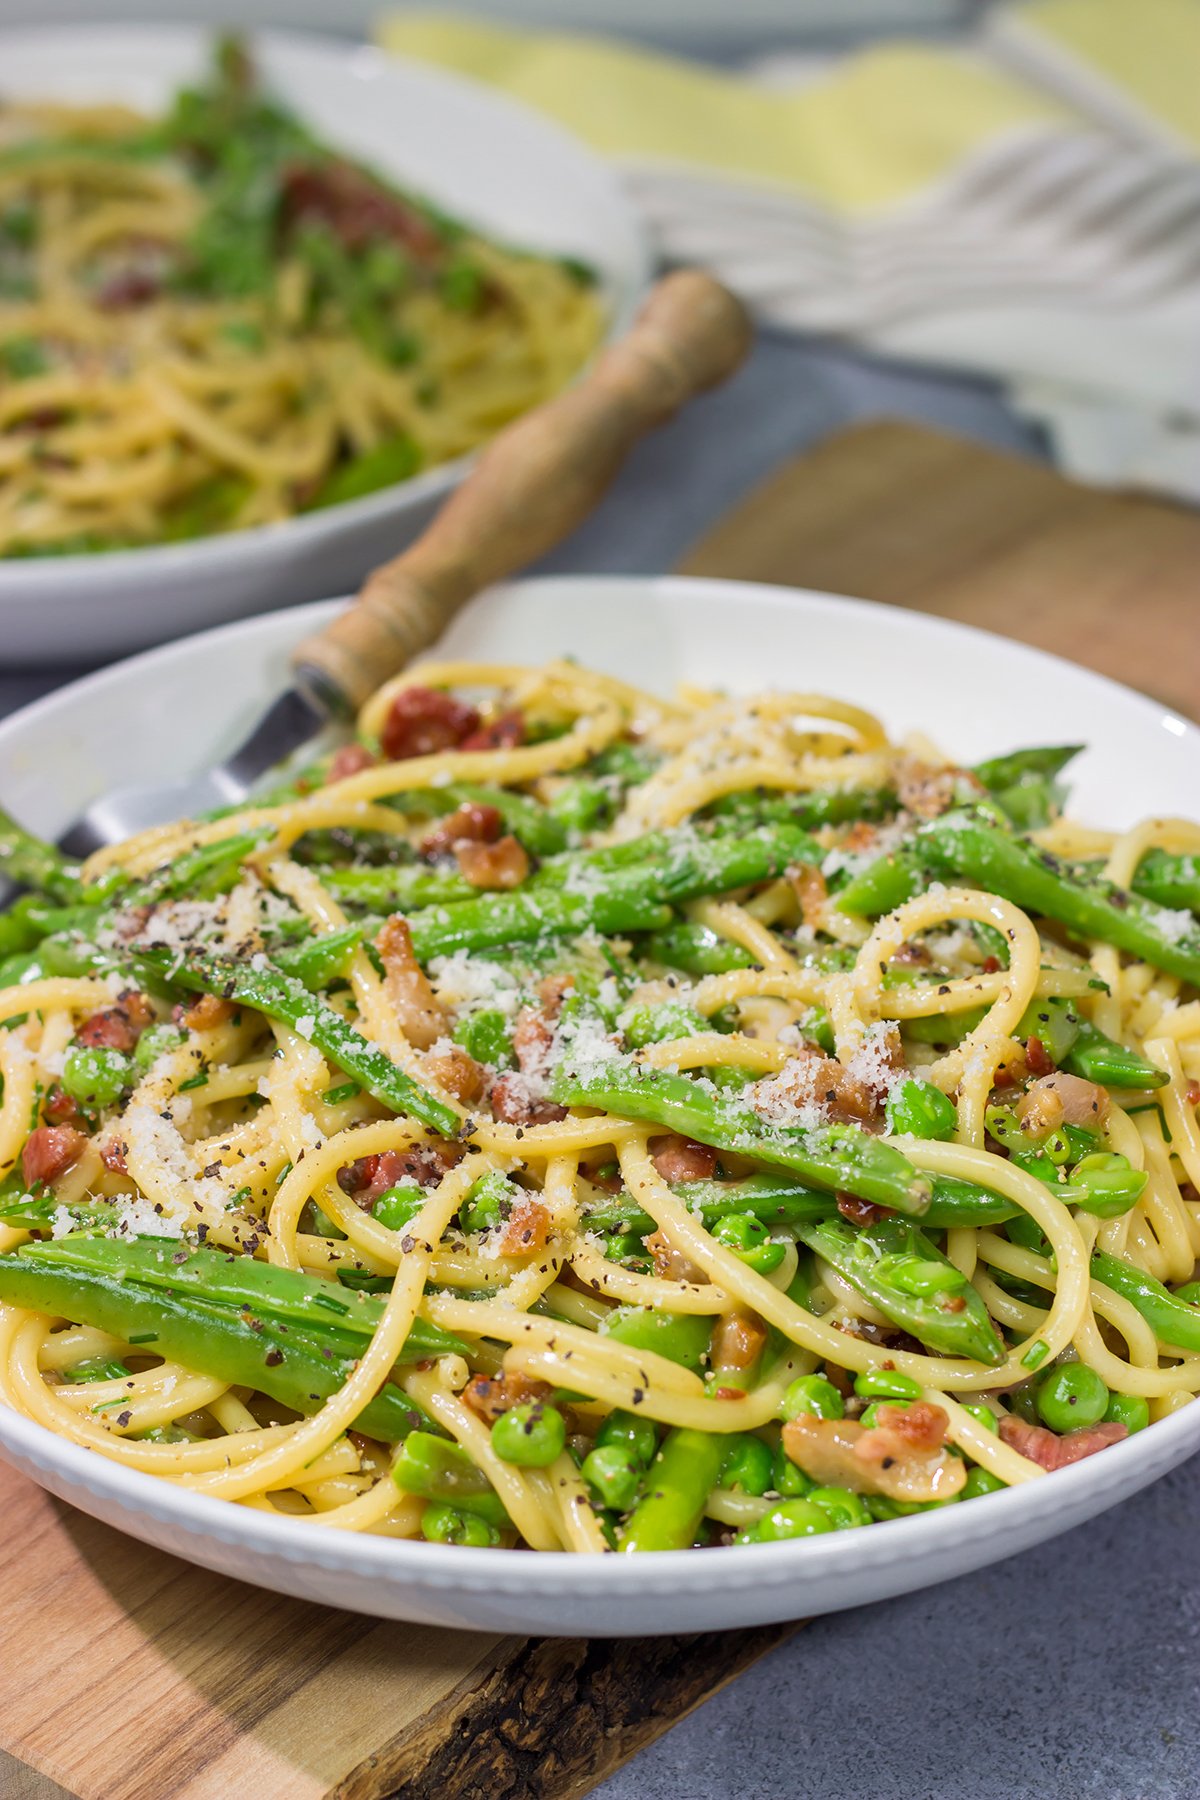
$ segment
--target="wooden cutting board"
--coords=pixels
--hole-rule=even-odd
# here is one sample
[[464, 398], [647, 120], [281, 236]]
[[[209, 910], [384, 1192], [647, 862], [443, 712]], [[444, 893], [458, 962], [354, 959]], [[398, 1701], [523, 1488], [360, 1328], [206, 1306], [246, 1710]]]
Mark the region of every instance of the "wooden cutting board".
[[[791, 1626], [709, 1637], [619, 1642], [535, 1641], [397, 1626], [265, 1594], [142, 1547], [56, 1502], [11, 1472], [0, 1468], [0, 1795], [6, 1800], [242, 1800], [558, 1800], [583, 1793], [787, 1634]], [[784, 468], [689, 553], [685, 571], [807, 585], [912, 606], [987, 627], [1060, 652], [1147, 690], [1182, 711], [1200, 714], [1200, 517], [1166, 504], [1087, 491], [1042, 468], [904, 424], [884, 422], [842, 434]]]

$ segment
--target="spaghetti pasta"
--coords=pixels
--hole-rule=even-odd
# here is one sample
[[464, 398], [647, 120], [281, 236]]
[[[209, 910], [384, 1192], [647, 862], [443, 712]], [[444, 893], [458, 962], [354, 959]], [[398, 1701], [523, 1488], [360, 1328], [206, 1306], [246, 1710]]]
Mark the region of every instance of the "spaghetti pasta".
[[1059, 819], [1062, 751], [1037, 749], [964, 770], [917, 744], [894, 744], [866, 712], [814, 695], [654, 697], [567, 663], [532, 669], [457, 662], [402, 675], [368, 702], [355, 749], [296, 772], [240, 814], [149, 831], [72, 869], [8, 824], [12, 864], [45, 882], [0, 919], [0, 1392], [6, 1402], [96, 1453], [233, 1502], [351, 1530], [578, 1553], [752, 1543], [865, 1525], [986, 1495], [1099, 1451], [1200, 1393], [1200, 999], [1195, 836], [1180, 821], [1153, 821], [1118, 839]]
[[179, 93], [166, 117], [152, 121], [121, 108], [12, 103], [0, 107], [0, 556], [36, 556], [134, 547], [266, 524], [373, 492], [468, 451], [570, 381], [597, 346], [604, 310], [585, 267], [495, 244], [328, 148], [259, 87], [245, 49], [231, 41], [220, 46], [208, 85]]

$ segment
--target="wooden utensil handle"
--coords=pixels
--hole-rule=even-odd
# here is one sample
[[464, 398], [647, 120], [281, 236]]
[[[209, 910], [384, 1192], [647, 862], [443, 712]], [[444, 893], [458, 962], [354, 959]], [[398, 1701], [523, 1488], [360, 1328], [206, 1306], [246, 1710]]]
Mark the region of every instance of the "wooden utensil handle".
[[747, 354], [752, 328], [738, 299], [699, 270], [669, 274], [654, 287], [628, 334], [607, 350], [581, 382], [501, 431], [458, 490], [411, 547], [370, 574], [355, 605], [298, 646], [292, 660], [296, 672], [355, 709], [382, 683], [440, 636], [464, 601], [552, 548], [588, 515], [640, 438], [692, 398], [730, 376]]

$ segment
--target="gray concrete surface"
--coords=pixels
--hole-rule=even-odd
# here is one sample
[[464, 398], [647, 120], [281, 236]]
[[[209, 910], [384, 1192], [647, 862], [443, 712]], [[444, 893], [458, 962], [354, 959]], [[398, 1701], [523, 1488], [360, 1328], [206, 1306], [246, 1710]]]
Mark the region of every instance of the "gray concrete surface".
[[[1191, 1800], [1200, 1794], [1200, 1703], [1198, 1667], [1200, 1504], [1187, 1466], [1109, 1515], [1028, 1556], [924, 1593], [813, 1623], [597, 1790], [601, 1800], [1091, 1800]], [[885, 366], [848, 352], [768, 338], [734, 385], [708, 398], [639, 451], [600, 511], [543, 566], [559, 571], [657, 572], [666, 569], [709, 524], [784, 458], [853, 420], [882, 415], [914, 417], [998, 445], [1037, 454], [1037, 446], [986, 385]], [[50, 689], [76, 671], [0, 671], [0, 715]]]

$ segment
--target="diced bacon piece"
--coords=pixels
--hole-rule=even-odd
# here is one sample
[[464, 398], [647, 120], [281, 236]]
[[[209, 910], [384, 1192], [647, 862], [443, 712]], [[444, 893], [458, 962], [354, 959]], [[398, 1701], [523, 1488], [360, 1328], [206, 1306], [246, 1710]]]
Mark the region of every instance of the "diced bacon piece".
[[910, 1450], [925, 1453], [936, 1452], [945, 1443], [948, 1417], [944, 1410], [935, 1404], [918, 1401], [907, 1407], [880, 1405], [876, 1425], [863, 1434], [856, 1447], [856, 1455], [865, 1462], [880, 1463]]
[[410, 1043], [418, 1049], [427, 1049], [447, 1034], [448, 1020], [415, 955], [409, 924], [400, 914], [393, 914], [385, 922], [376, 941], [376, 948], [384, 964], [385, 988], [398, 1022]]
[[147, 997], [134, 989], [121, 995], [116, 1005], [96, 1012], [82, 1022], [75, 1033], [76, 1043], [89, 1047], [106, 1047], [128, 1052], [134, 1048], [143, 1031], [153, 1019], [153, 1010]]
[[544, 1205], [531, 1195], [521, 1192], [514, 1200], [500, 1237], [499, 1244], [502, 1253], [515, 1256], [539, 1250], [545, 1247], [551, 1222], [551, 1215]]
[[519, 1069], [528, 1076], [544, 1074], [553, 1041], [553, 1032], [550, 1020], [544, 1011], [526, 1006], [518, 1015], [513, 1032], [513, 1047]]
[[836, 1197], [837, 1210], [841, 1216], [857, 1227], [862, 1227], [875, 1224], [894, 1215], [891, 1209], [882, 1207], [840, 1190]]
[[877, 842], [878, 830], [875, 825], [865, 820], [859, 820], [854, 822], [843, 841], [838, 847], [843, 850], [857, 853], [869, 849]]
[[1025, 1051], [1027, 1066], [1031, 1075], [1038, 1079], [1055, 1071], [1056, 1066], [1045, 1045], [1039, 1037], [1032, 1035], [1025, 1041]]
[[82, 1115], [74, 1098], [68, 1094], [61, 1084], [56, 1082], [50, 1088], [42, 1108], [43, 1117], [46, 1123], [53, 1125], [73, 1125], [82, 1121]]
[[103, 312], [116, 312], [130, 310], [143, 306], [158, 297], [163, 290], [163, 273], [146, 267], [131, 267], [109, 276], [93, 294], [94, 304]]
[[486, 1072], [483, 1066], [457, 1045], [428, 1058], [424, 1065], [425, 1072], [433, 1082], [465, 1105], [481, 1098], [486, 1084]]
[[1038, 1137], [1064, 1123], [1100, 1131], [1106, 1122], [1110, 1107], [1108, 1092], [1097, 1084], [1060, 1070], [1041, 1077], [1030, 1086], [1022, 1100], [1018, 1115], [1021, 1127]]
[[327, 778], [327, 785], [338, 782], [374, 766], [377, 760], [373, 753], [362, 743], [353, 742], [341, 746], [333, 757]]
[[441, 238], [425, 215], [407, 200], [377, 184], [368, 174], [345, 162], [325, 158], [318, 163], [296, 162], [283, 172], [281, 211], [286, 226], [302, 221], [316, 221], [327, 225], [348, 250], [359, 251], [374, 239], [387, 239], [400, 245], [419, 262], [427, 264], [437, 261], [442, 249]]
[[1188, 1105], [1194, 1107], [1200, 1106], [1200, 1081], [1190, 1080], [1187, 1084], [1185, 1091], [1185, 1100]]
[[207, 994], [200, 997], [183, 1010], [180, 1021], [189, 1032], [200, 1032], [215, 1029], [231, 1020], [237, 1008], [233, 1002], [220, 996]]
[[22, 1152], [22, 1171], [26, 1185], [31, 1188], [39, 1184], [52, 1184], [78, 1159], [89, 1141], [85, 1133], [69, 1125], [43, 1125], [36, 1128], [27, 1139]]
[[485, 844], [495, 843], [503, 832], [503, 817], [498, 809], [490, 805], [467, 801], [437, 823], [421, 842], [421, 853], [427, 857], [453, 853], [460, 845], [468, 843]]
[[128, 1173], [126, 1159], [128, 1148], [127, 1142], [115, 1137], [110, 1137], [101, 1142], [98, 1147], [101, 1162], [108, 1172], [124, 1175]]
[[1123, 1440], [1129, 1433], [1123, 1423], [1105, 1421], [1075, 1430], [1060, 1436], [1044, 1427], [1033, 1425], [1013, 1415], [1008, 1415], [1000, 1421], [1000, 1436], [1004, 1443], [1047, 1471], [1054, 1471], [1069, 1465]]
[[504, 1372], [492, 1378], [483, 1374], [475, 1374], [462, 1391], [461, 1397], [466, 1406], [486, 1423], [490, 1424], [514, 1406], [548, 1400], [553, 1390], [549, 1383], [518, 1372]]
[[705, 1283], [707, 1279], [704, 1273], [681, 1252], [673, 1246], [664, 1232], [659, 1230], [645, 1238], [645, 1244], [651, 1255], [655, 1274], [661, 1278], [695, 1284]]
[[[941, 1440], [931, 1448], [939, 1426], [937, 1418], [919, 1417], [911, 1436], [891, 1423], [866, 1430], [855, 1421], [820, 1419], [804, 1413], [783, 1426], [783, 1444], [787, 1456], [820, 1485], [844, 1486], [857, 1493], [877, 1493], [899, 1501], [924, 1501], [948, 1498], [961, 1489], [967, 1476], [964, 1461], [952, 1455]], [[940, 1428], [944, 1436], [946, 1416], [940, 1407], [927, 1407], [927, 1413], [940, 1416]], [[881, 1416], [904, 1410], [883, 1407]]]
[[574, 990], [576, 983], [575, 975], [571, 973], [557, 973], [541, 978], [536, 989], [543, 1011], [549, 1019], [558, 1019], [565, 996]]
[[482, 890], [507, 890], [519, 886], [528, 875], [530, 866], [528, 855], [516, 837], [508, 834], [493, 842], [462, 842], [455, 847], [455, 854], [460, 873], [473, 886]]
[[491, 1088], [490, 1099], [493, 1115], [498, 1122], [524, 1126], [556, 1122], [567, 1118], [567, 1107], [532, 1094], [528, 1077], [518, 1072], [512, 1072], [499, 1076]]
[[735, 1311], [720, 1317], [714, 1329], [710, 1347], [710, 1363], [715, 1369], [745, 1372], [752, 1368], [759, 1359], [767, 1340], [766, 1327], [756, 1314]]
[[823, 919], [828, 898], [828, 890], [824, 875], [819, 867], [813, 864], [805, 863], [790, 866], [786, 872], [786, 877], [798, 900], [804, 926], [816, 931]]
[[937, 769], [912, 756], [900, 759], [896, 769], [897, 791], [903, 808], [923, 818], [936, 817], [958, 802], [966, 792], [984, 792], [982, 785], [970, 771], [955, 767]]
[[342, 1167], [338, 1173], [338, 1183], [342, 1190], [352, 1196], [360, 1207], [369, 1211], [383, 1194], [393, 1187], [412, 1180], [422, 1187], [434, 1187], [446, 1172], [460, 1160], [462, 1152], [458, 1146], [447, 1143], [417, 1146], [404, 1151], [387, 1151], [366, 1156]]
[[393, 698], [381, 734], [382, 747], [387, 758], [396, 761], [456, 749], [478, 724], [479, 715], [474, 708], [443, 691], [418, 685], [403, 687]]
[[676, 1134], [651, 1138], [649, 1146], [652, 1160], [658, 1173], [663, 1180], [671, 1184], [714, 1179], [717, 1167], [717, 1153], [712, 1147]]
[[523, 715], [517, 711], [509, 711], [477, 727], [462, 741], [461, 748], [466, 751], [516, 747], [525, 741], [526, 723]]

